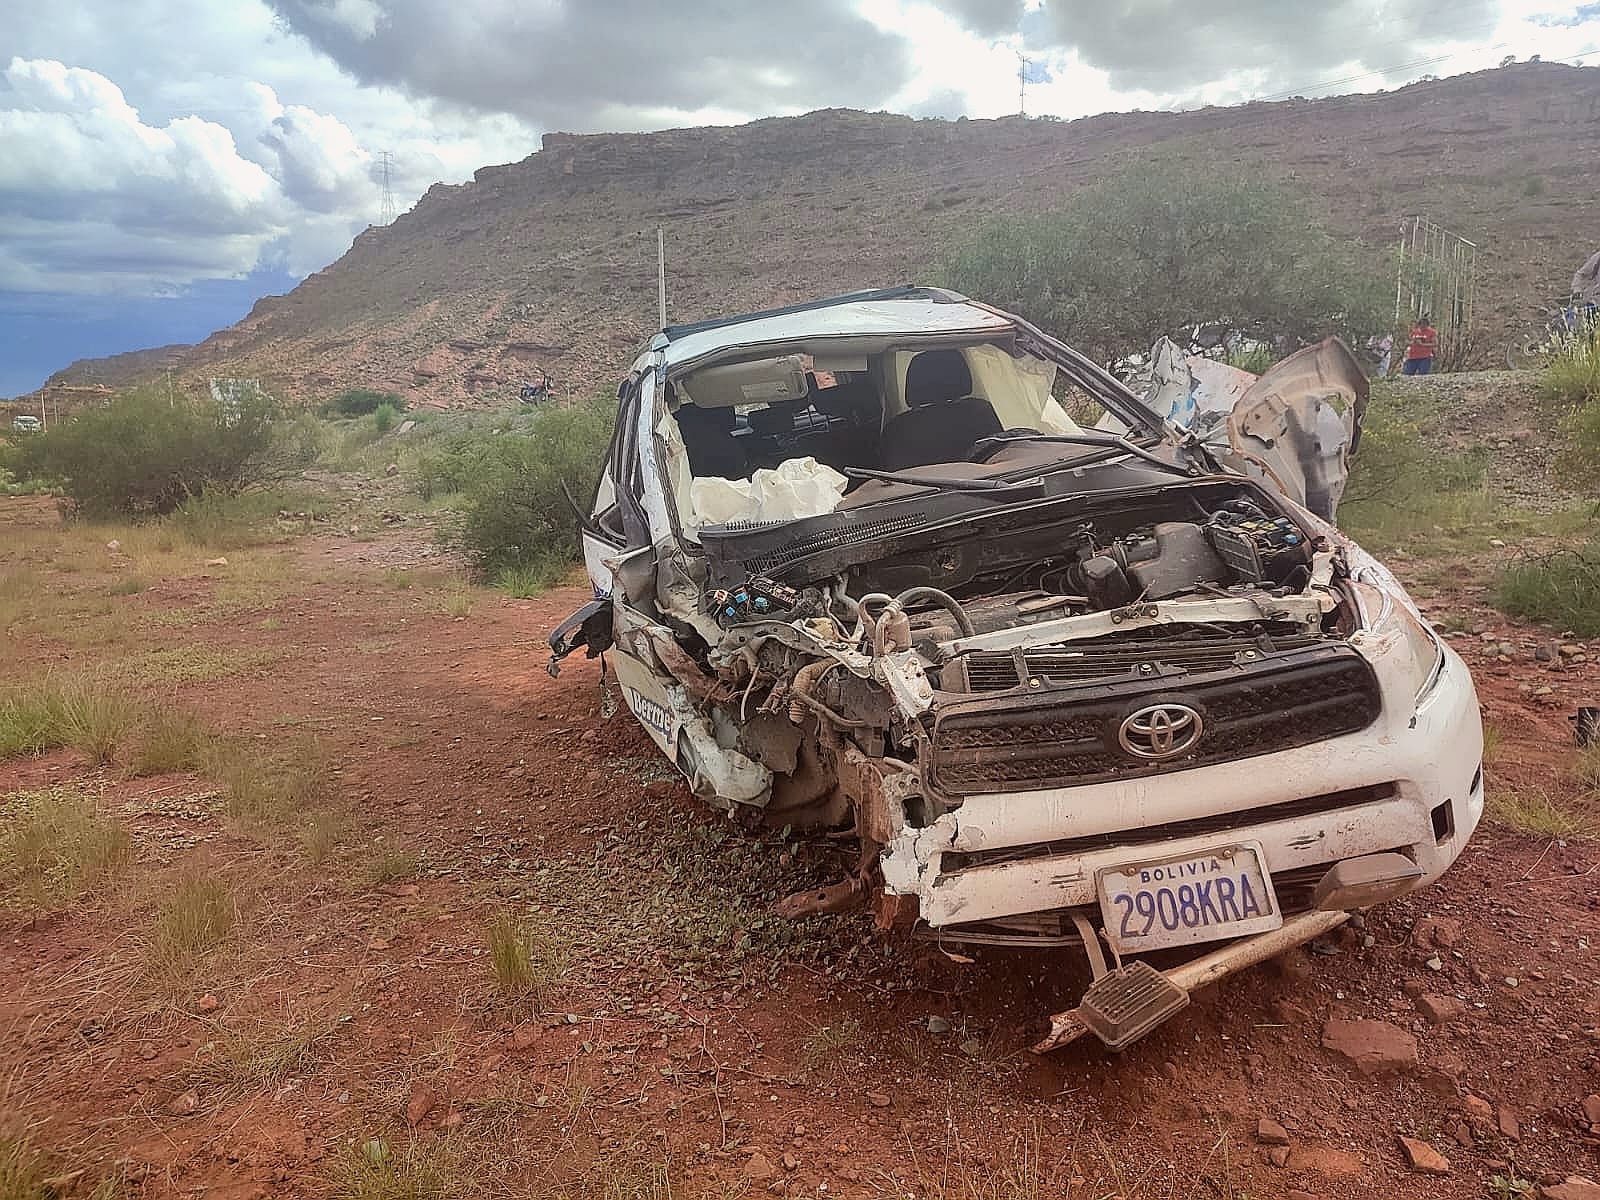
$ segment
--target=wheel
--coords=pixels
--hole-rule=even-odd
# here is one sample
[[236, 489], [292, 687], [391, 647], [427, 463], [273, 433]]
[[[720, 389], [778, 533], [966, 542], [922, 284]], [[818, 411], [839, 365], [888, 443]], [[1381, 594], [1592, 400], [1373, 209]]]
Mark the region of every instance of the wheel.
[[1506, 365], [1511, 370], [1531, 369], [1542, 366], [1550, 351], [1550, 343], [1547, 335], [1530, 333], [1508, 344], [1506, 348]]

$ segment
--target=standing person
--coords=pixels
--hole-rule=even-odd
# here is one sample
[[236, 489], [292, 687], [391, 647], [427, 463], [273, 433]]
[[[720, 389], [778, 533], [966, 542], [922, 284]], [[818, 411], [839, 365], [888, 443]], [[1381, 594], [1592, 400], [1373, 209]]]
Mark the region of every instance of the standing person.
[[1373, 377], [1380, 379], [1388, 378], [1392, 365], [1394, 339], [1392, 333], [1386, 332], [1380, 335], [1376, 333], [1367, 339], [1368, 356], [1373, 366]]
[[1430, 314], [1422, 314], [1411, 328], [1408, 348], [1402, 370], [1405, 376], [1430, 374], [1438, 342], [1438, 331], [1432, 326]]

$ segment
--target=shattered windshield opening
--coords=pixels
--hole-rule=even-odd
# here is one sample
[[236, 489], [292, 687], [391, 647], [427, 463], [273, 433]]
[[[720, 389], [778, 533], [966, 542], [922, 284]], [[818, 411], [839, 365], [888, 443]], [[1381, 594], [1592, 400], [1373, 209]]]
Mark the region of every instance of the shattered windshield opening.
[[[1083, 433], [1054, 396], [1057, 367], [1044, 359], [988, 342], [963, 345], [891, 346], [872, 354], [762, 353], [688, 373], [666, 384], [666, 410], [656, 426], [668, 453], [675, 500], [684, 530], [731, 523], [788, 521], [832, 512], [861, 481], [878, 475], [924, 474], [930, 486], [961, 487], [961, 480], [1005, 470], [972, 461], [980, 442], [1010, 431], [1057, 436]], [[1062, 446], [1062, 458], [1075, 457], [1070, 447]]]

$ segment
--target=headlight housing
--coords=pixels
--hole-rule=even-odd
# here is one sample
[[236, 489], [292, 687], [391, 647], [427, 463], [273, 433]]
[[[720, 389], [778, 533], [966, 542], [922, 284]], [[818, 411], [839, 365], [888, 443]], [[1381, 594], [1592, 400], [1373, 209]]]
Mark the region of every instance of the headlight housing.
[[1355, 636], [1380, 644], [1392, 641], [1394, 660], [1411, 683], [1416, 704], [1422, 704], [1438, 682], [1445, 664], [1444, 648], [1436, 635], [1416, 615], [1411, 608], [1386, 590], [1364, 583], [1352, 583], [1361, 612], [1363, 629]]

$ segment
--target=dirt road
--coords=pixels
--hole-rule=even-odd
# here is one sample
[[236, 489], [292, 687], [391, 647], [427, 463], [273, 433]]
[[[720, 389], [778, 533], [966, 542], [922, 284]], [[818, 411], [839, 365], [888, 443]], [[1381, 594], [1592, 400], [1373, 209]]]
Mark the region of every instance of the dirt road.
[[[1298, 953], [1201, 994], [1187, 1011], [1119, 1057], [1085, 1044], [1039, 1060], [1018, 1049], [1017, 1028], [1067, 998], [1080, 968], [1068, 960], [998, 953], [960, 964], [927, 945], [884, 946], [858, 917], [787, 926], [767, 911], [784, 890], [836, 873], [827, 843], [757, 844], [693, 804], [625, 714], [603, 721], [597, 665], [575, 659], [556, 681], [544, 674], [543, 635], [582, 598], [575, 588], [520, 602], [479, 591], [465, 616], [452, 616], [420, 536], [314, 537], [256, 553], [256, 588], [240, 590], [241, 564], [187, 567], [104, 602], [117, 555], [84, 566], [54, 544], [37, 504], [0, 501], [0, 527], [30, 534], [0, 554], [48, 586], [110, 607], [75, 628], [12, 630], [5, 662], [15, 676], [61, 664], [146, 663], [171, 649], [238, 668], [135, 677], [140, 690], [266, 746], [304, 747], [330, 763], [343, 824], [331, 854], [313, 862], [301, 815], [272, 828], [228, 818], [214, 781], [188, 774], [129, 779], [118, 761], [97, 769], [72, 750], [0, 763], [0, 795], [75, 781], [97, 789], [135, 838], [136, 865], [122, 885], [43, 916], [0, 911], [0, 1106], [61, 1164], [124, 1177], [124, 1195], [195, 1197], [801, 1194], [830, 1196], [1481, 1197], [1496, 1174], [1552, 1183], [1600, 1171], [1585, 1101], [1600, 1109], [1600, 848], [1486, 826], [1440, 888], [1377, 911], [1321, 954]], [[1566, 712], [1597, 676], [1592, 662], [1546, 668], [1523, 653], [1553, 636], [1480, 612], [1481, 633], [1461, 636], [1497, 736], [1490, 786], [1524, 792], [1557, 787], [1570, 752]], [[152, 971], [147, 944], [164, 896], [197, 871], [227, 881], [240, 915], [227, 942], [175, 974]], [[533, 1000], [511, 1003], [494, 987], [484, 930], [503, 911], [535, 927], [546, 972]], [[1449, 1160], [1447, 1176], [1417, 1174], [1402, 1157], [1401, 1135], [1428, 1143]]]

